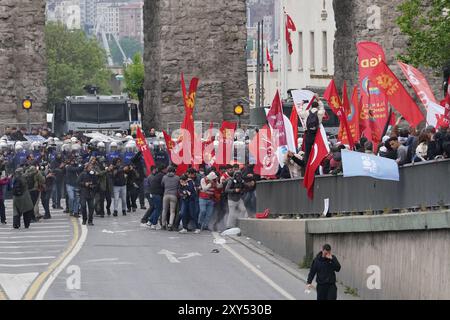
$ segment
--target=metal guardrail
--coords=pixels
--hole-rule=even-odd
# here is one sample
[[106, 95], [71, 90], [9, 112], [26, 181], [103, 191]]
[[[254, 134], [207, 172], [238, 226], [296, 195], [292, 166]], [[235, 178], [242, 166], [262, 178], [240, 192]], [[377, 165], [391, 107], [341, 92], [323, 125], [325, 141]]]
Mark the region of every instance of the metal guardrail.
[[379, 212], [398, 212], [405, 209], [415, 211], [426, 208], [445, 207], [450, 206], [450, 159], [406, 165], [400, 169], [400, 182], [384, 181], [365, 177], [345, 178], [341, 175], [335, 176], [331, 175], [316, 177], [315, 184], [315, 196], [313, 201], [308, 198], [306, 190], [303, 186], [303, 179], [260, 181], [257, 185], [257, 212], [262, 212], [268, 207], [273, 214], [288, 215], [316, 215], [324, 212], [324, 199], [329, 199], [329, 214], [336, 214]]

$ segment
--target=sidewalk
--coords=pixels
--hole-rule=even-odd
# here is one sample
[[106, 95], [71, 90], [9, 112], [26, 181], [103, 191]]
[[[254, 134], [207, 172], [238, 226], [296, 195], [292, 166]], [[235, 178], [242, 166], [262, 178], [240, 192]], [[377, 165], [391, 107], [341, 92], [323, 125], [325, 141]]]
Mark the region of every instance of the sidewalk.
[[[250, 238], [243, 236], [227, 236], [231, 239], [243, 245], [254, 252], [264, 257], [271, 262], [284, 270], [296, 278], [304, 282], [306, 288], [307, 276], [308, 278], [309, 269], [300, 269], [296, 264], [291, 261], [280, 256], [271, 250], [265, 247], [261, 244]], [[361, 300], [361, 298], [349, 294], [345, 294], [345, 287], [337, 282], [338, 294], [338, 300]]]

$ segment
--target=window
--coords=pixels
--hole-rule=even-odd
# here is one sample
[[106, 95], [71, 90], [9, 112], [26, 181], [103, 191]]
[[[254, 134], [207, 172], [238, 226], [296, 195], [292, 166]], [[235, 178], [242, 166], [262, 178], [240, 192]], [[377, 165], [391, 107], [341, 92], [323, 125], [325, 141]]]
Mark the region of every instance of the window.
[[299, 32], [299, 38], [298, 55], [299, 59], [298, 63], [299, 67], [298, 68], [300, 71], [303, 70], [303, 62], [304, 58], [303, 51], [303, 33], [301, 32]]
[[310, 70], [313, 71], [315, 70], [315, 36], [313, 31], [311, 31], [310, 34]]
[[327, 33], [328, 32], [324, 31], [322, 33], [322, 71], [327, 72], [328, 70], [328, 48], [327, 37]]

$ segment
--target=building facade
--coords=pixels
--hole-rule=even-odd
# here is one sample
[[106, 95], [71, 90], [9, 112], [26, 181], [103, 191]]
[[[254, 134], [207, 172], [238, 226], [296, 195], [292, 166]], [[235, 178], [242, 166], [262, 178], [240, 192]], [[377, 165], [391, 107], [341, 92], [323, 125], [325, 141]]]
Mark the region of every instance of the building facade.
[[46, 10], [46, 16], [47, 21], [60, 22], [66, 25], [68, 29], [81, 29], [81, 11], [80, 0], [74, 0], [56, 1], [47, 1]]
[[[274, 33], [276, 38], [272, 41], [265, 37], [265, 48], [269, 48], [270, 54], [274, 64], [274, 72], [269, 72], [267, 65], [265, 50], [263, 55], [266, 63], [264, 78], [264, 101], [266, 105], [270, 104], [277, 90], [281, 90], [282, 85], [281, 58], [281, 45], [285, 45], [285, 37], [280, 25], [283, 17], [280, 13], [283, 7], [295, 23], [297, 31], [290, 33], [293, 45], [293, 55], [286, 54], [285, 62], [286, 68], [286, 88], [282, 91], [285, 98], [287, 89], [299, 89], [308, 88], [316, 90], [325, 88], [334, 75], [334, 43], [336, 28], [332, 0], [315, 1], [301, 0], [274, 0], [274, 7]], [[256, 100], [256, 60], [248, 60], [248, 74], [250, 99], [252, 103]], [[254, 25], [249, 34], [256, 33]], [[256, 51], [253, 56], [256, 57]]]
[[136, 40], [143, 44], [144, 40], [143, 29], [143, 10], [144, 2], [135, 2], [125, 5], [121, 6], [119, 9], [119, 32], [120, 38], [128, 37]]

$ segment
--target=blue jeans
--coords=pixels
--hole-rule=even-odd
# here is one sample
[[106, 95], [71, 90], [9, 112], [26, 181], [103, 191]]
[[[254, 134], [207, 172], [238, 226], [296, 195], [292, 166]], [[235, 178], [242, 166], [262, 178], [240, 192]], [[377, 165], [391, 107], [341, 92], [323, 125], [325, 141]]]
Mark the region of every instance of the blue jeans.
[[207, 229], [209, 224], [210, 219], [214, 211], [214, 201], [200, 198], [199, 201], [200, 213], [198, 222], [200, 225], [201, 229]]
[[159, 218], [162, 212], [162, 196], [160, 195], [155, 195], [153, 194], [152, 196], [153, 210], [149, 220], [152, 225], [157, 225], [158, 221]]
[[189, 222], [193, 220], [196, 229], [200, 229], [200, 227], [198, 223], [198, 215], [196, 210], [196, 200], [197, 199], [194, 198], [190, 199], [182, 199], [180, 202], [180, 213], [181, 211], [180, 217], [182, 221], [183, 227], [184, 229], [188, 229]]
[[76, 187], [69, 185], [67, 185], [67, 192], [69, 200], [69, 210], [71, 213], [78, 214], [79, 212], [79, 201], [76, 190]]

